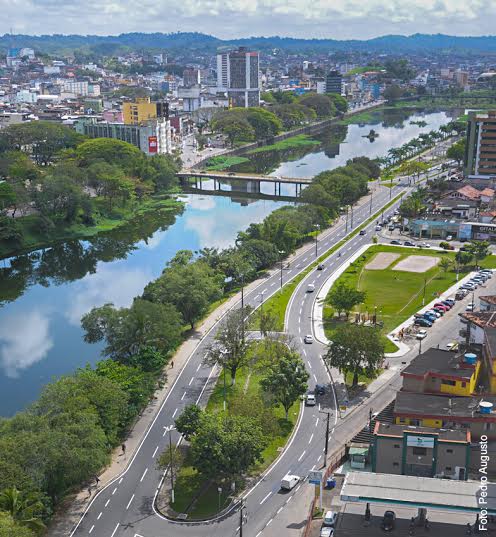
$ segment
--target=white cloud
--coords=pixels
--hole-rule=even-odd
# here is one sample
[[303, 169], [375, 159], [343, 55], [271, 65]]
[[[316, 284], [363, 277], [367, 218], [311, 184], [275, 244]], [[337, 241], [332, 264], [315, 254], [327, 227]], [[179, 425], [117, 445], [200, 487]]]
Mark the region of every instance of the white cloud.
[[265, 0], [145, 0], [139, 2], [107, 0], [68, 0], [62, 3], [57, 0], [0, 0], [0, 32], [8, 32], [12, 25], [15, 33], [45, 33], [112, 34], [135, 31], [152, 32], [199, 31], [213, 34], [224, 38], [254, 35], [292, 35], [301, 37], [366, 38], [390, 33], [407, 34], [418, 32], [480, 35], [494, 33], [494, 18], [496, 14], [496, 3], [491, 0], [375, 0]]
[[67, 319], [75, 326], [79, 326], [81, 317], [94, 307], [102, 306], [106, 303], [112, 303], [117, 307], [126, 307], [130, 305], [134, 297], [141, 294], [145, 286], [152, 278], [152, 274], [146, 271], [137, 269], [128, 270], [108, 267], [104, 264], [99, 264], [98, 271], [94, 274], [88, 275], [78, 282], [66, 314]]
[[22, 315], [13, 315], [3, 319], [0, 328], [0, 363], [7, 377], [16, 378], [19, 374], [19, 372], [42, 360], [53, 346], [53, 341], [49, 335], [49, 328], [50, 322], [47, 316], [38, 311], [23, 312]]

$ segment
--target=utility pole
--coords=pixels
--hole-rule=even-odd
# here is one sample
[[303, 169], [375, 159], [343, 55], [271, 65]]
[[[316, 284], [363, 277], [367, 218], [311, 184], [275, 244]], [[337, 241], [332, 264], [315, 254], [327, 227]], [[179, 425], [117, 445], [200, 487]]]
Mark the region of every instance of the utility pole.
[[317, 223], [314, 227], [316, 229], [315, 242], [315, 253], [316, 259], [318, 256], [318, 233], [320, 229], [320, 227]]
[[347, 233], [348, 229], [348, 210], [349, 208], [350, 207], [346, 206], [346, 220], [345, 229], [345, 233]]
[[243, 511], [245, 508], [244, 501], [243, 497], [241, 500], [240, 511], [240, 516], [239, 525], [240, 523], [239, 536], [242, 537], [243, 537], [243, 523], [244, 519], [243, 515]]
[[283, 284], [283, 256], [285, 253], [285, 252], [281, 250], [279, 251], [280, 259], [280, 286], [282, 290]]
[[168, 428], [169, 436], [169, 447], [170, 463], [170, 467], [171, 489], [171, 496], [172, 502], [173, 504], [175, 500], [174, 493], [174, 485], [173, 464], [173, 455], [172, 446], [171, 433], [173, 428], [172, 426]]
[[370, 204], [369, 215], [373, 214], [372, 213], [372, 207], [373, 195], [373, 191], [371, 188]]
[[326, 422], [325, 446], [324, 453], [324, 466], [325, 468], [327, 463], [328, 447], [329, 438], [330, 422], [330, 418], [331, 412], [327, 411], [321, 411], [319, 412], [327, 415]]
[[351, 222], [350, 229], [353, 229], [353, 205], [351, 205]]

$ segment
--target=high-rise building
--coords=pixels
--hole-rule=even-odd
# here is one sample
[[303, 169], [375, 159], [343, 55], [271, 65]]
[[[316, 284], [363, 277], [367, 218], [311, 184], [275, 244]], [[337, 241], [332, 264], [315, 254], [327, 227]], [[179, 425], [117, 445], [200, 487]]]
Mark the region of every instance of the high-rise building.
[[335, 93], [341, 95], [342, 89], [343, 78], [342, 74], [335, 70], [328, 72], [326, 79], [326, 93]]
[[467, 138], [464, 168], [465, 175], [471, 178], [496, 178], [496, 111], [493, 110], [486, 113], [469, 112], [468, 116]]
[[200, 72], [198, 69], [188, 68], [183, 71], [183, 87], [190, 88], [196, 86], [200, 84]]
[[157, 108], [156, 103], [152, 103], [149, 97], [145, 97], [143, 98], [137, 98], [134, 103], [127, 102], [123, 104], [123, 115], [124, 123], [128, 125], [138, 125], [148, 120], [157, 118]]
[[229, 71], [230, 75], [229, 79], [228, 96], [231, 106], [236, 107], [246, 107], [259, 106], [260, 102], [259, 63], [259, 52], [249, 51], [245, 47], [240, 47], [237, 51], [229, 53]]
[[219, 91], [227, 91], [229, 84], [230, 75], [229, 68], [229, 53], [227, 52], [217, 54], [217, 87]]

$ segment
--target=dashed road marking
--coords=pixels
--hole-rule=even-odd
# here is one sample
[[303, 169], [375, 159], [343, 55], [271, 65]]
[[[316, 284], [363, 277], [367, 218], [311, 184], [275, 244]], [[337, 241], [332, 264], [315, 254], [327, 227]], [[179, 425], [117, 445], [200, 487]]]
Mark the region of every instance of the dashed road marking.
[[176, 408], [172, 416], [173, 419], [178, 411], [178, 408]]
[[186, 395], [186, 391], [185, 391], [182, 396], [181, 398], [181, 402], [183, 400]]
[[128, 510], [135, 496], [134, 494], [133, 494], [126, 507], [126, 510]]
[[108, 499], [105, 504], [105, 507], [107, 507], [110, 502], [110, 499]]
[[142, 482], [148, 471], [148, 466], [144, 471], [140, 480], [140, 482]]
[[100, 512], [97, 518], [98, 521], [101, 517], [103, 513], [101, 512]]
[[267, 500], [272, 493], [272, 491], [271, 491], [261, 500], [260, 505], [261, 505]]
[[298, 459], [298, 462], [300, 462], [302, 458], [303, 458], [306, 452], [306, 450], [304, 450]]
[[111, 535], [111, 537], [115, 537], [114, 536], [120, 524], [118, 522], [114, 530]]
[[193, 376], [190, 380], [188, 385], [190, 386], [194, 380], [194, 378]]
[[112, 492], [112, 495], [114, 495], [117, 489], [117, 487], [115, 487]]
[[315, 382], [317, 382], [317, 378], [315, 374], [313, 374], [313, 375]]
[[314, 435], [314, 433], [312, 433], [309, 439], [308, 443], [310, 444], [312, 442]]
[[154, 458], [159, 448], [159, 446], [157, 445], [152, 456], [152, 458]]
[[93, 525], [90, 529], [88, 533], [91, 534], [95, 526]]

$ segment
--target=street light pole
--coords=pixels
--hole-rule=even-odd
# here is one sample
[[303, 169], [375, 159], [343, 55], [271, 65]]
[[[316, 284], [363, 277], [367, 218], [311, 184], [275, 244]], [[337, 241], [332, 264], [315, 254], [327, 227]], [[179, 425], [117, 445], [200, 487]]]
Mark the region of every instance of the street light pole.
[[240, 510], [240, 516], [239, 525], [240, 523], [239, 536], [242, 537], [243, 537], [243, 511], [245, 508], [244, 504], [244, 500], [242, 497], [241, 501]]
[[426, 285], [426, 279], [424, 276], [423, 296], [422, 302], [422, 306], [426, 305], [425, 304]]
[[347, 233], [348, 229], [348, 212], [349, 208], [347, 204], [346, 209], [346, 220], [345, 229], [345, 233]]
[[315, 241], [315, 253], [316, 259], [318, 256], [318, 233], [320, 229], [320, 226], [317, 224], [313, 226], [316, 230]]
[[283, 284], [283, 256], [285, 252], [280, 250], [279, 252], [280, 258], [280, 286], [282, 290]]
[[353, 229], [353, 205], [351, 205], [351, 218], [350, 229]]
[[373, 194], [373, 189], [371, 189], [370, 204], [369, 214], [370, 216], [372, 212], [372, 208]]
[[327, 411], [321, 411], [319, 412], [327, 415], [326, 422], [325, 446], [324, 451], [324, 467], [326, 466], [327, 462], [328, 448], [329, 436], [330, 422], [330, 418], [331, 412]]
[[172, 446], [171, 433], [174, 427], [170, 426], [168, 429], [169, 437], [169, 450], [170, 462], [169, 466], [170, 468], [171, 490], [171, 496], [172, 504], [173, 504], [175, 500], [174, 489], [174, 485], [173, 464], [173, 455]]

